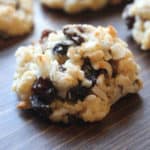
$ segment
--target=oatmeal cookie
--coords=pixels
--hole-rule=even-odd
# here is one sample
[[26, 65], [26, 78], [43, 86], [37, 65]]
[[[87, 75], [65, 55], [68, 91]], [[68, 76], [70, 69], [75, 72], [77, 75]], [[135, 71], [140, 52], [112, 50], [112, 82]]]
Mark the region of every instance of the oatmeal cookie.
[[135, 0], [133, 3], [127, 6], [123, 14], [123, 18], [124, 18], [129, 29], [131, 30], [133, 38], [140, 46], [141, 44], [141, 49], [144, 50], [150, 50], [150, 0]]
[[0, 0], [0, 33], [1, 37], [8, 37], [20, 35], [23, 35], [30, 32], [32, 28], [33, 24], [33, 19], [32, 4], [32, 0]]
[[142, 87], [142, 83], [138, 76], [139, 67], [134, 60], [133, 56], [126, 43], [121, 40], [117, 35], [116, 31], [113, 26], [105, 27], [96, 27], [89, 25], [68, 25], [63, 27], [63, 29], [59, 31], [52, 31], [48, 30], [43, 32], [42, 36], [40, 41], [32, 45], [25, 47], [21, 47], [16, 51], [17, 63], [17, 69], [14, 77], [13, 86], [13, 90], [17, 93], [21, 100], [18, 105], [18, 108], [23, 109], [32, 109], [38, 112], [39, 114], [44, 116], [55, 122], [70, 122], [70, 116], [76, 118], [82, 119], [86, 122], [92, 122], [102, 120], [108, 113], [112, 105], [122, 97], [130, 93], [137, 93]]
[[114, 5], [122, 2], [122, 0], [41, 0], [42, 3], [47, 6], [51, 8], [58, 9], [64, 9], [65, 12], [70, 13], [77, 13], [83, 10], [87, 10], [88, 9], [93, 10], [97, 10], [102, 8], [109, 3]]

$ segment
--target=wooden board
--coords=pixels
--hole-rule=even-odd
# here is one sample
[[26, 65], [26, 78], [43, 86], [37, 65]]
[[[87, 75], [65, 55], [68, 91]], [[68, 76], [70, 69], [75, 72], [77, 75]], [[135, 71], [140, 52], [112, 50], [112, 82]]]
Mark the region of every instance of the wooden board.
[[[88, 12], [73, 17], [57, 11], [50, 11], [46, 10], [40, 6], [38, 1], [34, 4], [35, 14], [35, 27], [33, 33], [25, 37], [21, 38], [13, 39], [13, 41], [8, 40], [5, 42], [1, 42], [0, 55], [0, 150], [15, 150], [19, 149], [24, 150], [92, 150], [139, 150], [150, 150], [150, 53], [141, 51], [139, 47], [134, 42], [130, 37], [130, 33], [127, 30], [121, 18], [122, 7], [111, 8], [105, 9], [107, 10], [92, 13]], [[38, 40], [43, 29], [48, 28], [57, 29], [68, 23], [84, 23], [96, 25], [106, 25], [113, 24], [117, 29], [121, 38], [128, 42], [130, 47], [135, 55], [136, 60], [142, 68], [141, 71], [141, 76], [144, 82], [144, 89], [139, 92], [139, 94], [130, 95], [124, 98], [114, 105], [109, 115], [103, 121], [96, 123], [80, 125], [70, 125], [66, 126], [53, 124], [42, 120], [36, 117], [31, 112], [23, 112], [16, 109], [16, 105], [18, 101], [17, 95], [11, 91], [11, 87], [13, 76], [15, 69], [15, 59], [14, 54], [17, 48], [21, 45], [27, 45], [33, 41]]]

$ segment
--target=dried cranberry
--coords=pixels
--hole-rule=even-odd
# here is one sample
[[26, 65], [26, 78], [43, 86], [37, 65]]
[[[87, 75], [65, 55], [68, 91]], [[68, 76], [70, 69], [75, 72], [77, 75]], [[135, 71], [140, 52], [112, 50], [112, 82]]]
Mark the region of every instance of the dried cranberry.
[[[84, 41], [84, 38], [76, 32], [73, 30], [72, 30], [68, 27], [67, 27], [63, 29], [63, 33], [71, 40], [77, 45], [81, 45]], [[81, 32], [82, 30], [80, 28], [76, 28]]]
[[53, 49], [54, 54], [66, 55], [67, 51], [68, 51], [69, 45], [64, 43], [58, 43]]
[[67, 99], [71, 100], [75, 102], [78, 100], [82, 100], [89, 94], [90, 90], [90, 88], [84, 87], [79, 83], [79, 85], [71, 88], [68, 92], [67, 95]]
[[38, 78], [40, 79], [36, 80], [32, 87], [32, 96], [36, 96], [39, 100], [40, 101], [41, 101], [46, 104], [50, 103], [56, 96], [57, 92], [51, 81], [48, 79]]
[[84, 63], [82, 67], [83, 72], [84, 70], [85, 77], [93, 82], [92, 86], [93, 85], [97, 82], [96, 81], [97, 77], [101, 74], [105, 74], [108, 72], [104, 69], [95, 70], [92, 66], [90, 61], [89, 58], [85, 58]]

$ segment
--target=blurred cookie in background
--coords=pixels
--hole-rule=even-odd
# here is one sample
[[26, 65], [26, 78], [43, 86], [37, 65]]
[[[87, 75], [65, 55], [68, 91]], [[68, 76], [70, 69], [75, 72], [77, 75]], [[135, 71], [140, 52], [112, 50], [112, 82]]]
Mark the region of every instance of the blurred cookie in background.
[[23, 35], [28, 33], [32, 30], [33, 24], [33, 15], [32, 4], [32, 0], [0, 0], [0, 38], [4, 38], [3, 39], [11, 37]]
[[132, 4], [128, 5], [125, 9], [123, 15], [124, 20], [125, 20], [129, 30], [131, 30], [132, 36], [135, 41], [140, 45], [142, 50], [150, 50], [150, 0], [135, 0]]
[[66, 1], [62, 0], [41, 0], [42, 4], [50, 8], [57, 9], [62, 9], [66, 12], [70, 14], [77, 13], [78, 13], [84, 10], [98, 10], [103, 8], [108, 4], [112, 4], [114, 5], [119, 4], [124, 1], [122, 0], [64, 0]]

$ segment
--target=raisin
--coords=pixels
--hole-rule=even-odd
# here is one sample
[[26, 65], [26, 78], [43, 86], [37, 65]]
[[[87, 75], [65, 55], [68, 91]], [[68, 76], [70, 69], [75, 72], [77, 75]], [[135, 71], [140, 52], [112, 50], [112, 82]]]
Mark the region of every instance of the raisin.
[[20, 2], [18, 1], [16, 1], [16, 7], [15, 5], [16, 9], [16, 10], [20, 9]]
[[[64, 34], [77, 45], [81, 45], [84, 41], [84, 38], [81, 36], [76, 32], [67, 27], [68, 28], [64, 28], [63, 31]], [[82, 28], [76, 28], [81, 32], [82, 31], [83, 33], [83, 30], [80, 29]]]
[[59, 67], [59, 69], [61, 72], [65, 72], [66, 71], [66, 67], [65, 69], [61, 64]]
[[114, 78], [117, 76], [118, 72], [118, 61], [114, 60], [109, 60], [109, 62], [111, 65], [113, 70], [112, 75], [113, 79]]
[[68, 117], [68, 124], [73, 124], [80, 125], [84, 125], [85, 123], [83, 120], [78, 117], [74, 115], [69, 114], [67, 115]]
[[66, 55], [67, 51], [68, 51], [69, 45], [64, 43], [60, 43], [56, 44], [56, 45], [53, 49], [54, 54]]
[[78, 25], [77, 28], [81, 33], [84, 33], [84, 28], [80, 25]]
[[30, 98], [31, 105], [33, 110], [37, 112], [38, 112], [38, 114], [42, 116], [47, 117], [49, 116], [51, 112], [50, 105], [49, 105], [56, 96], [57, 92], [51, 81], [48, 79], [39, 78], [39, 79], [35, 81], [32, 87], [32, 91], [31, 89], [32, 96]]
[[127, 7], [126, 8], [124, 12], [123, 16], [127, 25], [128, 29], [132, 29], [134, 25], [135, 21], [135, 17], [130, 15], [129, 13], [130, 5]]
[[48, 118], [51, 113], [51, 110], [49, 105], [44, 103], [43, 102], [39, 100], [39, 97], [34, 95], [35, 96], [31, 96], [30, 99], [31, 105], [33, 110], [35, 111], [41, 116]]
[[9, 38], [8, 34], [1, 31], [0, 32], [0, 38], [4, 40], [7, 40]]
[[126, 23], [128, 27], [128, 29], [132, 29], [134, 25], [135, 21], [135, 17], [133, 16], [127, 16], [125, 19]]
[[32, 87], [32, 93], [33, 97], [35, 95], [39, 100], [40, 101], [41, 101], [46, 104], [50, 103], [56, 96], [57, 92], [51, 81], [48, 79], [38, 78], [40, 79], [36, 80]]
[[93, 85], [92, 83], [93, 86], [96, 82], [97, 77], [101, 74], [105, 74], [108, 72], [104, 69], [95, 70], [92, 66], [90, 61], [89, 58], [85, 58], [84, 63], [82, 67], [82, 69], [84, 72], [86, 78], [92, 81]]
[[72, 100], [74, 102], [76, 102], [78, 100], [84, 100], [85, 97], [89, 94], [90, 90], [90, 88], [84, 87], [79, 83], [79, 85], [71, 88], [68, 92], [67, 95], [67, 99]]

